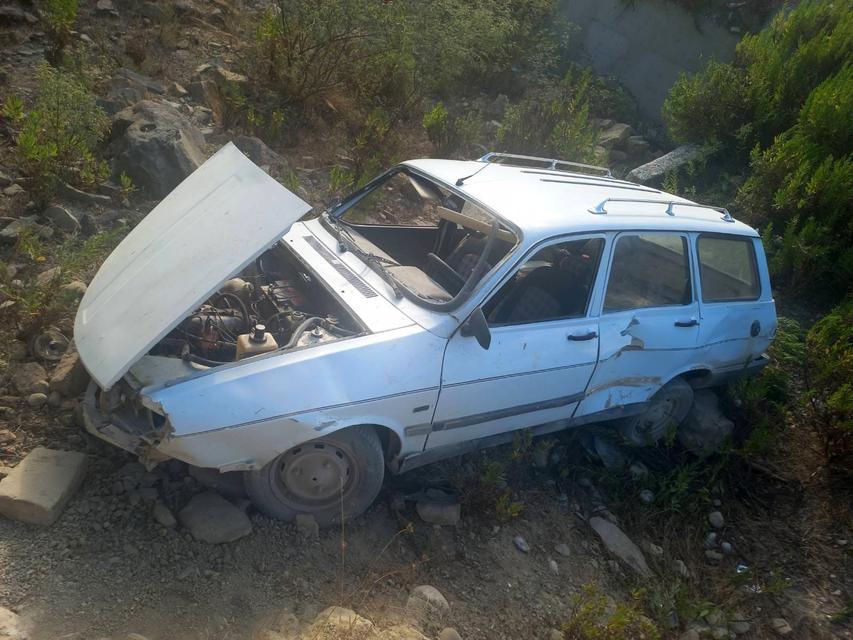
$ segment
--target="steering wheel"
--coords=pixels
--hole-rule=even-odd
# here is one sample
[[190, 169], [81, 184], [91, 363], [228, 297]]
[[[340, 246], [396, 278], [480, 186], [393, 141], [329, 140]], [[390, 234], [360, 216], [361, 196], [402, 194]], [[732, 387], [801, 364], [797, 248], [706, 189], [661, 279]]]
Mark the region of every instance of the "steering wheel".
[[428, 267], [436, 267], [440, 275], [440, 285], [450, 284], [453, 290], [448, 289], [451, 293], [456, 294], [465, 285], [465, 279], [447, 263], [433, 252], [427, 254]]

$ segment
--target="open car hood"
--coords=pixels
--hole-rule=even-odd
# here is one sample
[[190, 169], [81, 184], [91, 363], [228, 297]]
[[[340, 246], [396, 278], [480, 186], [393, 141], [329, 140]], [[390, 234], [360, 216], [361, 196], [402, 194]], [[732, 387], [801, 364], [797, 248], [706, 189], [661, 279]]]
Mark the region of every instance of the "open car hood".
[[121, 378], [135, 361], [148, 351], [189, 313], [215, 292], [224, 281], [247, 265], [286, 233], [290, 226], [310, 210], [311, 206], [290, 192], [250, 161], [230, 142], [182, 182], [143, 219], [107, 258], [86, 291], [78, 310], [74, 327], [75, 342], [84, 366], [102, 388], [108, 388]]

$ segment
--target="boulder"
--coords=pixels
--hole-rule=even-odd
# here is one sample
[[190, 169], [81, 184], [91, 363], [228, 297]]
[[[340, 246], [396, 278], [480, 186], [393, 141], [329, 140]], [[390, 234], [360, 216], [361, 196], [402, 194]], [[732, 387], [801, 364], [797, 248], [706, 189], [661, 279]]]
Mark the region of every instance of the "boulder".
[[52, 450], [41, 447], [37, 447], [21, 460], [19, 464], [0, 482], [0, 514], [13, 519], [32, 524], [51, 525], [56, 521], [67, 503], [81, 484], [85, 474], [86, 462], [85, 454], [78, 452]]
[[212, 492], [207, 492], [194, 496], [189, 503], [178, 513], [178, 518], [182, 525], [187, 528], [196, 539], [212, 544], [217, 544], [234, 541], [251, 533], [252, 529], [251, 523], [244, 512], [216, 493]]
[[308, 638], [321, 640], [343, 638], [364, 638], [373, 633], [375, 628], [372, 622], [360, 616], [353, 611], [342, 607], [332, 606], [319, 613], [307, 631], [303, 634], [303, 638]]
[[681, 445], [698, 456], [706, 456], [718, 450], [734, 430], [734, 424], [721, 412], [717, 395], [712, 390], [699, 390], [694, 393], [694, 403], [686, 418], [679, 426], [677, 432], [677, 437]]
[[642, 576], [647, 577], [652, 575], [641, 549], [617, 526], [602, 517], [593, 517], [589, 519], [589, 523], [609, 551]]
[[34, 362], [26, 362], [18, 365], [12, 368], [11, 377], [14, 387], [22, 394], [26, 394], [38, 392], [40, 387], [39, 383], [47, 379], [47, 374], [43, 366]]
[[79, 222], [76, 217], [65, 208], [58, 205], [49, 205], [42, 213], [42, 217], [65, 233], [72, 234], [79, 230], [80, 226]]
[[614, 147], [619, 146], [629, 138], [633, 133], [633, 129], [630, 125], [623, 123], [615, 123], [602, 130], [599, 134], [598, 144], [606, 149], [611, 149]]
[[117, 136], [111, 148], [115, 159], [113, 169], [116, 176], [125, 171], [137, 186], [157, 198], [163, 198], [205, 161], [204, 139], [200, 131], [174, 107], [166, 104], [145, 100], [118, 113], [114, 121], [114, 132]]
[[262, 167], [274, 168], [279, 171], [288, 171], [288, 164], [285, 159], [266, 145], [263, 141], [256, 137], [248, 136], [238, 136], [232, 141], [237, 148], [256, 164]]
[[430, 640], [427, 636], [423, 635], [419, 630], [409, 625], [403, 624], [393, 626], [382, 630], [376, 637], [377, 640]]
[[50, 390], [55, 391], [66, 397], [75, 397], [85, 392], [90, 380], [89, 374], [84, 367], [75, 348], [72, 344], [59, 361], [50, 378]]
[[5, 640], [25, 640], [30, 636], [24, 631], [23, 625], [19, 616], [10, 610], [0, 606], [0, 639]]
[[709, 153], [704, 148], [693, 145], [683, 145], [660, 157], [638, 167], [629, 172], [625, 179], [635, 182], [659, 185], [663, 180], [667, 173], [676, 170], [690, 162], [703, 159]]
[[650, 146], [648, 141], [641, 136], [634, 135], [629, 137], [625, 142], [624, 148], [627, 153], [632, 156], [641, 156], [648, 152]]
[[424, 626], [430, 623], [437, 625], [441, 623], [450, 612], [450, 604], [439, 590], [430, 585], [419, 585], [412, 590], [406, 604], [406, 615], [411, 621], [420, 626]]

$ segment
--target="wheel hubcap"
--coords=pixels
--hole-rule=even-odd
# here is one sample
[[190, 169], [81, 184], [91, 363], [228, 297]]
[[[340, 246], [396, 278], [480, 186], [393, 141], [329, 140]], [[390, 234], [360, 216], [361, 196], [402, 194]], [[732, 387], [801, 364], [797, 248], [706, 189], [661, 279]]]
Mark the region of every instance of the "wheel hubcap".
[[643, 418], [641, 425], [641, 430], [643, 434], [656, 440], [662, 437], [675, 413], [677, 409], [677, 404], [672, 398], [663, 398], [653, 403]]
[[353, 480], [354, 470], [349, 455], [345, 450], [328, 443], [320, 441], [297, 447], [285, 453], [282, 457], [278, 477], [283, 493], [297, 502], [318, 505], [336, 500], [348, 489]]

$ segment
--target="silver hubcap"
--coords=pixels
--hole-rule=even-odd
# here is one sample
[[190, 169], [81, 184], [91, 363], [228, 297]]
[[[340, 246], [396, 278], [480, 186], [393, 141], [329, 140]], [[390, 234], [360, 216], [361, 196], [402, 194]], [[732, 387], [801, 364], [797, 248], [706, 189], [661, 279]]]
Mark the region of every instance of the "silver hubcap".
[[355, 470], [346, 451], [330, 443], [318, 441], [295, 448], [283, 454], [279, 468], [278, 478], [282, 492], [290, 499], [302, 504], [319, 505], [335, 501], [345, 494], [355, 479]]

